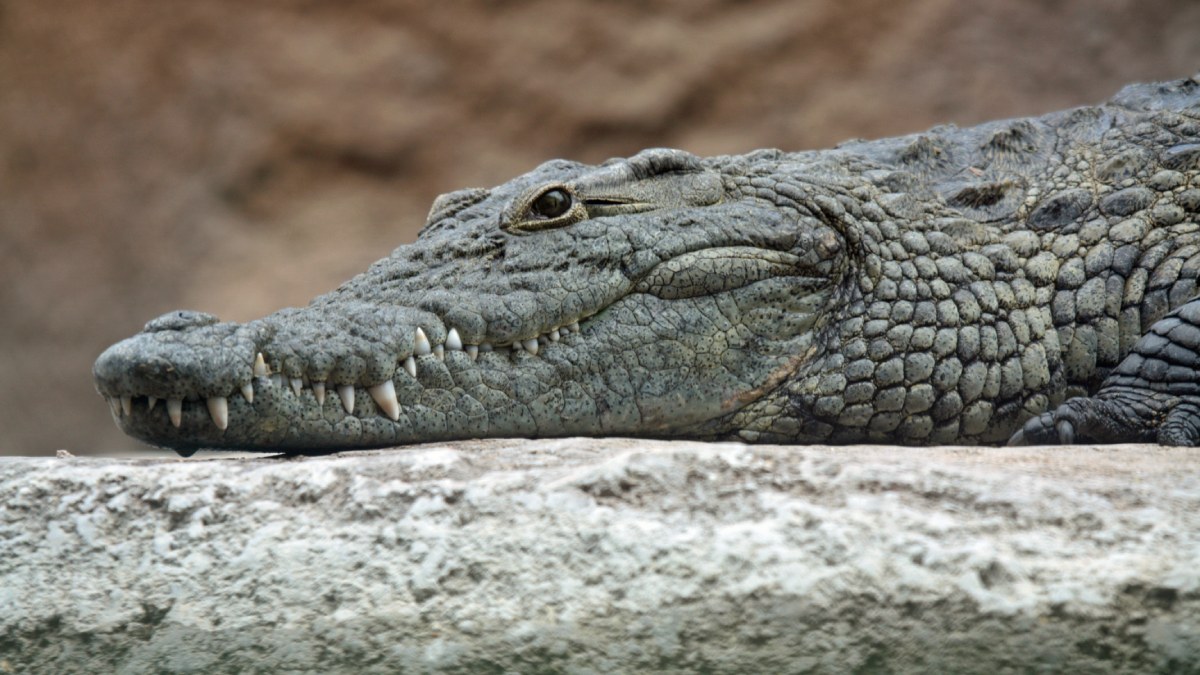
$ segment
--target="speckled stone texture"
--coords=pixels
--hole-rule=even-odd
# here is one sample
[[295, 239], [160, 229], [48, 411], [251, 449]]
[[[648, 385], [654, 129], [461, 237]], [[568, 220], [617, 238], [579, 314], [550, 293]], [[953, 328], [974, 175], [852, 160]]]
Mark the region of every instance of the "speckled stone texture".
[[1200, 664], [1200, 457], [1196, 450], [1138, 446], [1009, 449], [743, 446], [734, 444], [569, 439], [548, 441], [494, 440], [310, 458], [197, 458], [190, 461], [0, 458], [0, 672], [243, 673], [309, 672], [606, 673], [635, 672], [1196, 672]]

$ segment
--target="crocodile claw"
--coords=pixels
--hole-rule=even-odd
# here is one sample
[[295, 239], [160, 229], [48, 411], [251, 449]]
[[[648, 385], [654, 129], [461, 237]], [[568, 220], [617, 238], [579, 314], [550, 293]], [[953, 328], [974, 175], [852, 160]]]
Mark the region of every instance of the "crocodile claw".
[[1069, 420], [1063, 419], [1056, 422], [1055, 426], [1058, 436], [1059, 443], [1066, 445], [1073, 444], [1075, 440], [1075, 432], [1073, 424]]

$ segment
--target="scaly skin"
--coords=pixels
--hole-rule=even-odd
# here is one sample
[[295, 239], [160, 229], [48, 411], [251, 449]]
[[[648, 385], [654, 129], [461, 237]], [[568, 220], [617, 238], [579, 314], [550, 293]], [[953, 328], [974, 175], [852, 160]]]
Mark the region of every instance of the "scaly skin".
[[492, 190], [464, 190], [439, 197], [417, 242], [402, 247], [332, 293], [246, 324], [221, 323], [200, 313], [170, 313], [100, 355], [93, 373], [121, 428], [138, 439], [186, 452], [208, 447], [278, 451], [360, 448], [459, 438], [514, 436], [625, 435], [781, 442], [874, 442], [910, 444], [1150, 440], [1197, 444], [1200, 301], [1195, 301], [1200, 261], [1200, 83], [1189, 81], [1129, 87], [1107, 104], [963, 129], [940, 127], [923, 134], [792, 154], [775, 151], [702, 159], [677, 150], [651, 150], [595, 167], [555, 160]]

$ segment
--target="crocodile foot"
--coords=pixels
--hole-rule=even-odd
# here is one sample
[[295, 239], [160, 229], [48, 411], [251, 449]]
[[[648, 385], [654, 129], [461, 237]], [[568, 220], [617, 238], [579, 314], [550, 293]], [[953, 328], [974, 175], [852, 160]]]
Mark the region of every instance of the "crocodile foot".
[[1200, 397], [1181, 398], [1150, 391], [1132, 391], [1111, 392], [1092, 398], [1081, 397], [1068, 400], [1056, 409], [1031, 419], [1009, 439], [1008, 445], [1051, 445], [1085, 443], [1118, 443], [1151, 442], [1173, 446], [1200, 446]]
[[1155, 323], [1134, 345], [1130, 353], [1108, 376], [1095, 396], [1070, 399], [1056, 409], [1031, 419], [1009, 439], [1009, 445], [1146, 442], [1177, 446], [1200, 446], [1200, 299], [1194, 299]]

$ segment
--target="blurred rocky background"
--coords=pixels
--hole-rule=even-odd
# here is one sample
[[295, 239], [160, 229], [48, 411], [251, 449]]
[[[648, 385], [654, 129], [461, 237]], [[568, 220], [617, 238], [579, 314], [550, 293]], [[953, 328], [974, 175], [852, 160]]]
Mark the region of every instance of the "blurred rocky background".
[[678, 146], [700, 154], [740, 152], [764, 146], [807, 150], [850, 138], [895, 135], [950, 121], [963, 126], [988, 119], [1039, 113], [1102, 100], [1128, 82], [1188, 76], [1200, 69], [1200, 4], [1190, 0], [920, 0], [902, 3], [885, 0], [689, 0], [638, 2], [344, 0], [333, 4], [298, 0], [162, 2], [154, 0], [63, 0], [47, 3], [0, 0], [0, 454], [47, 455], [62, 447], [78, 454], [137, 451], [140, 445], [118, 433], [91, 382], [90, 365], [102, 349], [168, 309], [191, 308], [239, 321], [309, 301], [414, 237], [433, 197], [463, 186], [497, 184], [554, 156], [595, 162], [650, 146]]

